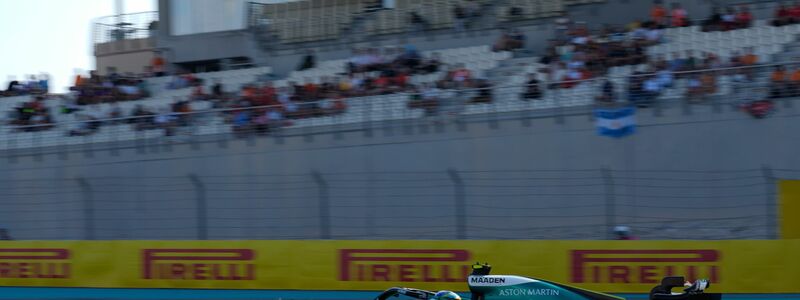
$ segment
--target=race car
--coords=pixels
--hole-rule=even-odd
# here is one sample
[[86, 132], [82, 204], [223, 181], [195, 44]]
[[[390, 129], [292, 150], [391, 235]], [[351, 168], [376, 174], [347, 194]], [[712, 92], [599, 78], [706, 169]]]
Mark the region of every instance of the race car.
[[[592, 291], [541, 279], [510, 275], [490, 275], [491, 269], [490, 264], [475, 264], [467, 281], [472, 300], [534, 300], [541, 299], [564, 300], [625, 300], [624, 298], [604, 293]], [[683, 277], [672, 276], [663, 278], [661, 284], [652, 289], [649, 295], [649, 300], [718, 300], [722, 298], [720, 294], [703, 293], [711, 285], [707, 280], [698, 280], [693, 283], [686, 282]], [[435, 292], [411, 288], [395, 287], [385, 291], [375, 298], [375, 300], [388, 300], [394, 297], [404, 296], [411, 299], [426, 300], [461, 300], [460, 296], [449, 291]], [[683, 291], [679, 293], [673, 293], [672, 288], [683, 287]]]

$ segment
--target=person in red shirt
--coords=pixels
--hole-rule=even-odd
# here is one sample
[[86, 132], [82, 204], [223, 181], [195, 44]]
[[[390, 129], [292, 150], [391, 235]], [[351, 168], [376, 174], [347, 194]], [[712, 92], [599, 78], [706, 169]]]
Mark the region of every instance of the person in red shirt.
[[471, 79], [471, 73], [469, 70], [465, 68], [464, 64], [459, 64], [456, 69], [452, 72], [452, 80], [458, 82], [467, 81], [467, 80]]
[[389, 89], [390, 81], [389, 77], [386, 76], [382, 74], [382, 75], [375, 79], [374, 78], [373, 85], [375, 86], [377, 94], [386, 94], [390, 93]]
[[208, 98], [208, 94], [206, 94], [204, 90], [204, 86], [201, 84], [195, 84], [193, 88], [192, 89], [191, 99], [196, 101], [207, 100]]
[[306, 81], [305, 85], [303, 87], [304, 92], [307, 98], [307, 100], [314, 100], [318, 99], [318, 89], [317, 85], [313, 83], [310, 79], [307, 78]]
[[790, 23], [791, 16], [790, 9], [783, 4], [782, 3], [776, 11], [775, 16], [775, 20], [773, 20], [773, 26], [781, 26], [786, 25]]
[[396, 76], [393, 79], [394, 83], [397, 87], [401, 89], [405, 89], [407, 87], [408, 79], [408, 75], [407, 75], [403, 72], [398, 72]]
[[251, 85], [247, 85], [243, 87], [241, 91], [242, 99], [252, 104], [253, 103], [257, 102], [256, 98], [257, 94], [256, 89]]
[[672, 3], [671, 19], [672, 27], [683, 27], [688, 26], [688, 14], [685, 9], [683, 9], [679, 3]]
[[269, 106], [281, 104], [277, 101], [277, 92], [275, 88], [273, 86], [271, 82], [265, 82], [262, 88], [263, 97], [263, 101], [265, 105], [271, 105]]
[[795, 5], [790, 8], [789, 9], [789, 13], [790, 17], [789, 22], [793, 24], [796, 23], [800, 22], [800, 1], [795, 2]]
[[743, 5], [740, 10], [739, 12], [736, 16], [736, 23], [737, 21], [739, 27], [742, 28], [748, 28], [750, 27], [753, 20], [753, 16], [751, 12], [749, 10], [748, 6], [744, 5]]

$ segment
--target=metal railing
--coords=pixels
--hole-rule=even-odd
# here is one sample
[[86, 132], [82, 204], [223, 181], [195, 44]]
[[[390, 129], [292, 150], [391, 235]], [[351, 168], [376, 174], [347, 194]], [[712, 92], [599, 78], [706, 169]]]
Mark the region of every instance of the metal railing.
[[102, 17], [93, 22], [93, 43], [98, 44], [125, 40], [146, 38], [154, 36], [158, 25], [158, 12], [145, 12]]

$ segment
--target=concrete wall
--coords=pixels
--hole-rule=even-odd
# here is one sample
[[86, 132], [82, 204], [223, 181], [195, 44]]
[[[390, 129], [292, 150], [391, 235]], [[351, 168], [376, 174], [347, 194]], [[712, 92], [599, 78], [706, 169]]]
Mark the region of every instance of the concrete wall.
[[637, 117], [641, 125], [636, 135], [621, 140], [597, 136], [588, 113], [556, 118], [512, 119], [439, 124], [424, 120], [411, 123], [382, 123], [372, 130], [346, 130], [310, 135], [289, 131], [286, 135], [249, 139], [224, 139], [186, 144], [186, 140], [153, 140], [128, 147], [93, 145], [72, 151], [49, 154], [35, 150], [8, 152], [0, 155], [0, 219], [18, 239], [146, 239], [399, 238], [541, 238], [580, 239], [606, 238], [608, 227], [625, 223], [643, 238], [770, 238], [776, 236], [774, 178], [800, 178], [798, 107], [780, 105], [777, 115], [759, 121], [730, 108], [701, 105], [687, 110], [678, 106], [658, 111], [642, 110]]
[[154, 55], [154, 39], [150, 38], [142, 38], [140, 39], [131, 39], [98, 44], [94, 45], [94, 51], [96, 63], [95, 66], [100, 75], [108, 75], [106, 71], [108, 67], [114, 67], [119, 74], [130, 72], [136, 74], [143, 73], [144, 67], [149, 66]]

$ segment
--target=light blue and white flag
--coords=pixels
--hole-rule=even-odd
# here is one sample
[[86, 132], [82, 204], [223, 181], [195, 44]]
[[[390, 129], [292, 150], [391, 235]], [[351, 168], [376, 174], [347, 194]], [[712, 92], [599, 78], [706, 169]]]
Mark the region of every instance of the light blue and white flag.
[[598, 133], [600, 135], [615, 137], [623, 137], [635, 133], [636, 126], [635, 113], [635, 107], [626, 107], [624, 108], [619, 108], [609, 109], [599, 108], [594, 111]]

